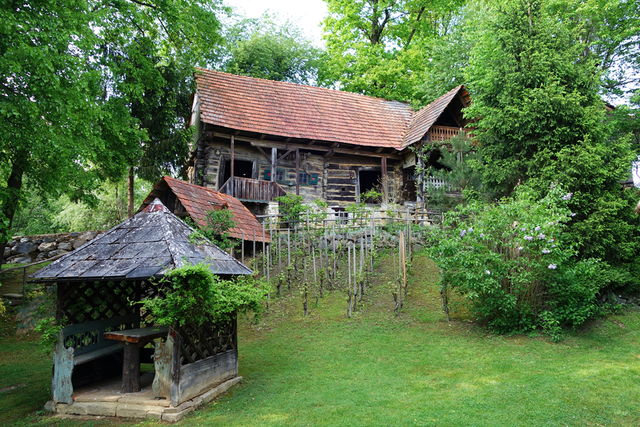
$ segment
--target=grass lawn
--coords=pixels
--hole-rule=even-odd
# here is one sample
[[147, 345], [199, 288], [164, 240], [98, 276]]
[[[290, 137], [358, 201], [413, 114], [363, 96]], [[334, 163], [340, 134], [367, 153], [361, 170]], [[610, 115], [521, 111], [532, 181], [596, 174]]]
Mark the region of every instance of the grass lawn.
[[[379, 268], [375, 287], [368, 291], [358, 312], [350, 319], [346, 319], [346, 296], [339, 291], [328, 292], [318, 305], [310, 303], [310, 316], [303, 319], [301, 299], [297, 290], [271, 302], [271, 308], [257, 324], [251, 315], [241, 319], [239, 337], [241, 383], [219, 399], [191, 414], [177, 425], [272, 426], [369, 426], [373, 425], [414, 426], [633, 426], [640, 425], [640, 313], [632, 310], [623, 315], [598, 319], [556, 344], [541, 336], [495, 336], [476, 326], [463, 310], [456, 313], [449, 324], [441, 312], [433, 265], [422, 256], [415, 260], [408, 300], [399, 318], [393, 315], [393, 301], [387, 285], [390, 260], [385, 260]], [[36, 414], [48, 398], [51, 365], [49, 359], [36, 352], [32, 337], [19, 339], [8, 332], [0, 340], [0, 423], [50, 425], [140, 425], [141, 421], [113, 420], [68, 421]], [[150, 421], [143, 421], [141, 425], [156, 425]]]

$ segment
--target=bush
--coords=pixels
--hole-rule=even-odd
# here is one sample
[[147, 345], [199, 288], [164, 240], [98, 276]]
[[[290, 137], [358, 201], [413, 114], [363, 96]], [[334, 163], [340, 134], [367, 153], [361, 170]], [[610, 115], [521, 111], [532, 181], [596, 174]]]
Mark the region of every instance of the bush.
[[567, 237], [566, 228], [574, 215], [566, 206], [572, 194], [564, 194], [560, 188], [552, 188], [544, 198], [538, 199], [535, 192], [523, 185], [515, 191], [515, 198], [506, 198], [495, 204], [487, 204], [474, 200], [445, 215], [441, 232], [435, 234], [430, 254], [443, 272], [441, 283], [443, 290], [451, 289], [465, 298], [473, 315], [491, 328], [499, 332], [525, 331], [541, 327], [549, 331], [549, 325], [578, 326], [596, 313], [596, 296], [600, 288], [607, 284], [601, 272], [601, 265], [596, 259], [576, 260], [576, 245]]
[[282, 215], [282, 219], [281, 219], [283, 223], [292, 226], [300, 220], [300, 215], [305, 209], [302, 204], [303, 198], [302, 196], [290, 194], [286, 194], [285, 196], [278, 197], [275, 199], [279, 204], [279, 210]]
[[266, 292], [259, 282], [252, 276], [243, 276], [230, 280], [225, 280], [213, 274], [205, 264], [183, 266], [173, 270], [160, 280], [159, 287], [164, 298], [158, 297], [143, 299], [141, 303], [145, 310], [150, 311], [156, 323], [161, 325], [172, 326], [177, 325], [182, 326], [187, 322], [201, 325], [205, 322], [215, 322], [224, 321], [237, 312], [260, 311]]

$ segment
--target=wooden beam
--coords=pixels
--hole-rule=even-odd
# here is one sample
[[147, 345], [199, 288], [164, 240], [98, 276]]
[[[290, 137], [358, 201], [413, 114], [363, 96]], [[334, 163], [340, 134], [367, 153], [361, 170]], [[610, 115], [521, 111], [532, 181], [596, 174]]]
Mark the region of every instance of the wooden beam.
[[296, 148], [296, 195], [299, 195], [299, 163], [300, 165], [299, 158], [299, 150], [300, 149]]
[[375, 153], [379, 153], [382, 152], [383, 148], [384, 149], [383, 147], [380, 147], [376, 149], [375, 152]]
[[[262, 140], [254, 138], [240, 136], [235, 139], [248, 142], [255, 147], [275, 147], [281, 149], [295, 149], [296, 147], [300, 149], [304, 149], [308, 146], [306, 144], [292, 143], [287, 144], [282, 142], [267, 140], [266, 139]], [[358, 155], [366, 157], [373, 157], [377, 158], [384, 157], [395, 160], [401, 160], [402, 158], [399, 154], [375, 153], [371, 151], [360, 151], [344, 148], [337, 148], [342, 144], [338, 143], [334, 143], [335, 147], [335, 153], [351, 155]], [[329, 151], [333, 148], [314, 145], [313, 147], [308, 149], [312, 151]], [[213, 132], [215, 137], [226, 138], [230, 138], [229, 134]], [[395, 149], [399, 153], [403, 150]], [[386, 147], [390, 149], [394, 147]]]
[[288, 137], [285, 139], [285, 142], [290, 142], [292, 138]]
[[256, 146], [258, 149], [266, 159], [269, 163], [271, 163], [271, 159], [260, 146]]
[[315, 144], [316, 140], [311, 140], [309, 144], [307, 145], [310, 146], [311, 146]]
[[323, 155], [324, 158], [328, 158], [334, 155], [336, 150], [332, 149], [331, 150], [327, 152], [327, 153]]
[[285, 154], [281, 156], [281, 157], [277, 159], [276, 164], [276, 165], [282, 161], [287, 155], [294, 151], [293, 149], [289, 149], [289, 150], [285, 152]]
[[234, 193], [233, 185], [234, 171], [234, 143], [235, 145], [234, 135], [231, 135], [231, 141], [230, 145], [231, 153], [231, 163], [230, 178], [231, 176], [230, 182], [231, 186], [230, 190], [230, 194], [233, 195]]
[[385, 157], [382, 157], [381, 160], [382, 177], [382, 181], [383, 199], [385, 203], [388, 202], [387, 197], [387, 162]]
[[271, 153], [271, 182], [275, 182], [276, 180], [276, 166], [277, 160], [276, 162], [277, 152], [277, 148], [273, 147], [272, 146]]

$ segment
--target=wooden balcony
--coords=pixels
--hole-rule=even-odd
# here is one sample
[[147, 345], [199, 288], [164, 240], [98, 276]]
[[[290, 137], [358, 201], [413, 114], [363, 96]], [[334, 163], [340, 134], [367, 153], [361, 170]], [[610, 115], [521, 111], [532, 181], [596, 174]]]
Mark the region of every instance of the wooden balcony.
[[230, 195], [242, 201], [246, 201], [264, 203], [275, 201], [276, 197], [286, 196], [286, 192], [275, 182], [253, 179], [238, 177], [232, 177], [218, 190], [222, 193]]
[[463, 128], [450, 127], [442, 126], [435, 126], [435, 125], [430, 128], [430, 141], [434, 142], [439, 141], [447, 141], [458, 135], [460, 131], [467, 133]]

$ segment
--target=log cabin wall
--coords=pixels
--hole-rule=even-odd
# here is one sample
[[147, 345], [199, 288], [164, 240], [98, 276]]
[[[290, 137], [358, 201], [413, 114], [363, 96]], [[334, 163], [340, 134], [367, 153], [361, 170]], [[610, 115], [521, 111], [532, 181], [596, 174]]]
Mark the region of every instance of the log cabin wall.
[[[343, 205], [357, 201], [359, 192], [364, 192], [360, 185], [360, 172], [378, 172], [382, 177], [382, 165], [381, 158], [355, 155], [336, 154], [326, 158], [324, 152], [319, 153], [301, 145], [299, 149], [299, 173], [308, 175], [309, 183], [300, 183], [299, 191], [304, 203], [310, 203], [317, 199], [325, 200], [330, 206]], [[202, 138], [196, 152], [198, 157], [189, 171], [190, 182], [216, 190], [221, 188], [230, 175], [225, 169], [229, 167], [231, 158], [230, 138], [221, 137]], [[271, 164], [257, 149], [247, 142], [236, 139], [234, 146], [235, 176], [239, 176], [266, 181], [270, 180]], [[288, 194], [296, 194], [296, 154], [294, 150], [276, 165], [276, 181]], [[402, 180], [402, 170], [400, 161], [387, 159], [387, 176], [397, 182]], [[245, 162], [245, 176], [238, 173], [238, 162]], [[278, 158], [286, 153], [284, 149], [278, 148]], [[251, 165], [251, 177], [246, 173], [249, 161]], [[262, 148], [269, 155], [271, 148]]]

